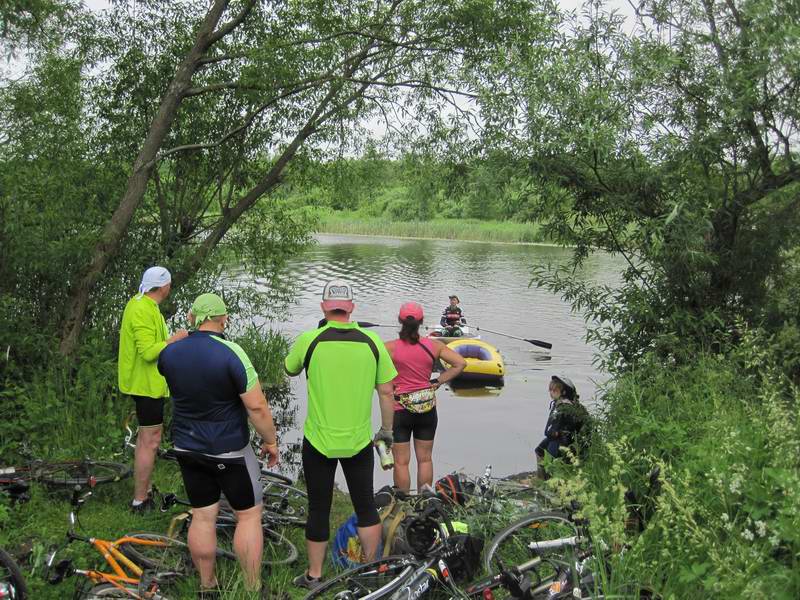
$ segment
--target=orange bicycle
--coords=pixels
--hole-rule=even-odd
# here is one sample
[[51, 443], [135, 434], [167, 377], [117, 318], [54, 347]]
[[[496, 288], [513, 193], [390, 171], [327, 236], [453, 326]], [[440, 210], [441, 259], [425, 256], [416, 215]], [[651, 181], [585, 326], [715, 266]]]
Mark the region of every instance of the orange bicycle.
[[[167, 600], [160, 590], [161, 586], [186, 573], [191, 564], [188, 548], [184, 543], [161, 536], [142, 534], [127, 535], [113, 541], [83, 536], [75, 532], [75, 527], [78, 522], [77, 512], [92, 492], [81, 495], [78, 487], [73, 494], [72, 503], [73, 508], [69, 516], [69, 527], [66, 543], [48, 556], [46, 577], [49, 583], [58, 584], [68, 576], [79, 575], [86, 577], [92, 585], [91, 589], [79, 589], [74, 598], [86, 599], [105, 598], [131, 598], [139, 600]], [[81, 541], [92, 545], [101, 555], [113, 572], [92, 569], [86, 570], [74, 568], [71, 559], [65, 559], [55, 563], [57, 553], [73, 541]], [[126, 554], [126, 548], [131, 547], [146, 548], [148, 553], [156, 553], [164, 556], [168, 555], [175, 560], [175, 569], [158, 572], [149, 571], [146, 565], [138, 564]]]

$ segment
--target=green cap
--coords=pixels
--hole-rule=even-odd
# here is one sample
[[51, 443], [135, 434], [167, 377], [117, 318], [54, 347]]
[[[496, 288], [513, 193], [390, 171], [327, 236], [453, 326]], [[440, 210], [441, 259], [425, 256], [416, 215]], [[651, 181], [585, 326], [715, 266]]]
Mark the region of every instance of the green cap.
[[206, 293], [197, 297], [192, 306], [191, 311], [195, 318], [195, 326], [198, 326], [210, 318], [215, 316], [226, 315], [227, 311], [225, 304], [221, 297], [212, 293]]

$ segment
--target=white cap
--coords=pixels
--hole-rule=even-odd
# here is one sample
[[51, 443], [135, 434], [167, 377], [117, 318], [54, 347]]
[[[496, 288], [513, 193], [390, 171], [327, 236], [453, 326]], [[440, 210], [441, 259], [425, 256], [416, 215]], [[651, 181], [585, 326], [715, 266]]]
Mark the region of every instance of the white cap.
[[167, 285], [171, 282], [171, 274], [166, 268], [158, 266], [150, 267], [144, 272], [139, 289], [139, 293], [145, 293], [153, 289]]

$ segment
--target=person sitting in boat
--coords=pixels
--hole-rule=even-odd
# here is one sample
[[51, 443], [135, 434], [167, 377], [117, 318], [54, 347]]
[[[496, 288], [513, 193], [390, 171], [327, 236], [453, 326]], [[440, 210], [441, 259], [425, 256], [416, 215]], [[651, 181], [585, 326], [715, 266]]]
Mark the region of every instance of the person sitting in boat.
[[545, 437], [535, 449], [537, 460], [537, 477], [546, 480], [548, 476], [543, 466], [545, 452], [556, 458], [563, 456], [561, 447], [572, 447], [573, 451], [580, 450], [574, 445], [580, 441], [581, 433], [588, 421], [588, 413], [584, 406], [579, 402], [579, 396], [573, 382], [567, 377], [560, 375], [553, 375], [549, 384], [550, 406], [550, 413], [544, 431]]
[[449, 298], [450, 304], [444, 310], [440, 322], [442, 329], [442, 336], [451, 337], [460, 337], [462, 333], [461, 325], [466, 325], [466, 320], [459, 305], [460, 301], [457, 295], [451, 295]]

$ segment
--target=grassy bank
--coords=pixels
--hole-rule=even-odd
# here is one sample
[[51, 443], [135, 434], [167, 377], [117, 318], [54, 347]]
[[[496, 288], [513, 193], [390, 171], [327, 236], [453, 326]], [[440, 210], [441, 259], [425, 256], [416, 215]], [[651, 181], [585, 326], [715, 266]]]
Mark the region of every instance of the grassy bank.
[[472, 219], [436, 219], [425, 221], [400, 221], [392, 220], [387, 217], [371, 217], [352, 212], [319, 211], [319, 231], [325, 233], [386, 236], [390, 237], [440, 239], [512, 243], [544, 243], [549, 242], [538, 224], [518, 223], [510, 221], [484, 221]]

